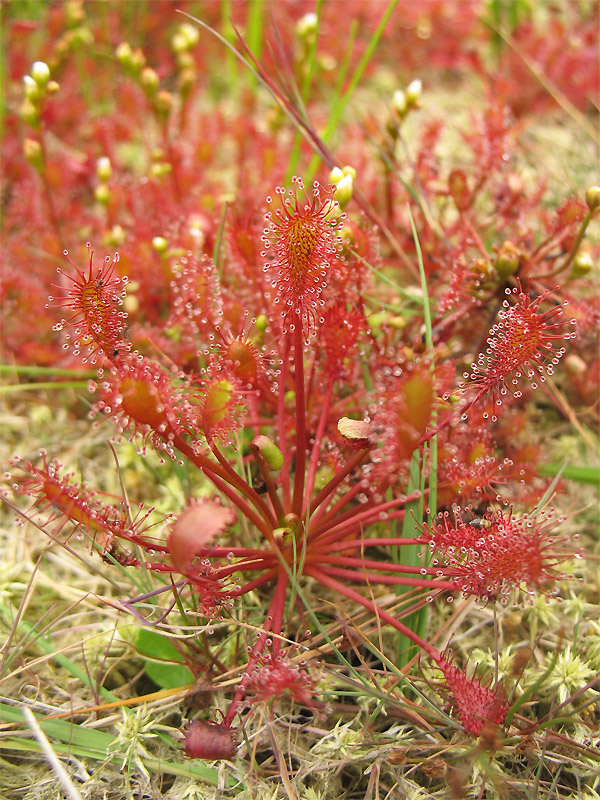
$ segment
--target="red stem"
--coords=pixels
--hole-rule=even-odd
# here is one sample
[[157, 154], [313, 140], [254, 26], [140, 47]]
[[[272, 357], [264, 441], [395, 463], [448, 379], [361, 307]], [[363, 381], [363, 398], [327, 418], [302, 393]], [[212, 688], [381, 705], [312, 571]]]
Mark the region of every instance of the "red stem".
[[330, 408], [334, 385], [334, 381], [330, 379], [328, 383], [319, 422], [312, 449], [306, 485], [305, 498], [303, 512], [305, 514], [309, 506], [314, 484], [318, 463], [322, 439], [324, 434]]
[[323, 548], [321, 543], [311, 549], [311, 552], [327, 553], [332, 552], [338, 552], [349, 549], [383, 546], [397, 546], [421, 544], [426, 545], [427, 541], [421, 537], [415, 538], [406, 538], [391, 537], [389, 538], [364, 538], [340, 542], [335, 542]]
[[360, 511], [361, 506], [350, 509], [332, 520], [332, 524], [324, 524], [315, 530], [311, 530], [309, 538], [318, 538], [322, 541], [327, 541], [348, 533], [351, 528], [357, 525], [360, 532], [361, 527], [376, 521], [369, 518], [387, 512], [389, 509], [410, 503], [421, 498], [421, 491], [416, 491], [410, 495], [401, 497], [364, 509]]
[[287, 445], [287, 430], [285, 408], [285, 395], [286, 375], [289, 353], [289, 340], [284, 336], [282, 358], [280, 369], [278, 393], [278, 426], [279, 440], [278, 445], [284, 457], [284, 466], [280, 473], [283, 499], [283, 503], [285, 507], [289, 508], [290, 504], [290, 480], [289, 476], [290, 456]]
[[295, 386], [296, 420], [296, 459], [292, 506], [292, 511], [300, 518], [302, 511], [302, 504], [305, 480], [306, 442], [306, 416], [304, 382], [304, 366], [303, 361], [304, 357], [302, 335], [302, 325], [299, 316], [293, 330], [294, 341]]
[[273, 579], [278, 574], [278, 568], [273, 568], [267, 572], [238, 588], [228, 593], [232, 597], [239, 597], [263, 585]]
[[317, 495], [311, 507], [311, 512], [314, 511], [335, 492], [337, 488], [354, 469], [366, 456], [369, 452], [371, 447], [359, 450], [346, 464], [326, 485]]
[[396, 575], [381, 575], [376, 573], [332, 567], [326, 567], [324, 566], [320, 568], [325, 574], [351, 580], [359, 581], [370, 584], [415, 586], [424, 589], [436, 591], [455, 588], [451, 581], [441, 581], [433, 583], [424, 579], [395, 576]]
[[231, 485], [239, 489], [247, 498], [251, 500], [255, 507], [261, 514], [267, 523], [274, 527], [276, 523], [275, 518], [257, 492], [242, 478], [235, 472], [225, 457], [223, 456], [214, 442], [210, 442], [211, 450], [223, 468]]
[[[222, 478], [224, 472], [219, 464], [210, 461], [193, 450], [186, 442], [176, 435], [173, 441], [174, 446], [188, 457], [192, 463], [206, 475], [209, 479], [240, 511], [269, 541], [272, 536], [272, 527], [267, 520], [263, 520], [228, 482], [227, 474]], [[252, 492], [251, 488], [240, 479], [242, 485], [235, 487], [243, 494], [247, 494], [243, 487]]]
[[433, 659], [437, 662], [441, 659], [437, 650], [408, 627], [398, 620], [391, 614], [378, 606], [370, 600], [364, 597], [359, 593], [328, 575], [317, 567], [307, 566], [305, 573], [319, 582], [367, 609], [370, 613], [384, 621], [406, 636], [412, 642], [422, 649]]
[[285, 602], [285, 597], [287, 585], [287, 574], [281, 567], [278, 571], [278, 583], [270, 605], [268, 614], [265, 620], [263, 628], [258, 635], [256, 643], [251, 653], [241, 681], [222, 723], [226, 727], [230, 727], [240, 703], [245, 697], [247, 686], [258, 659], [264, 648], [270, 633], [280, 634]]

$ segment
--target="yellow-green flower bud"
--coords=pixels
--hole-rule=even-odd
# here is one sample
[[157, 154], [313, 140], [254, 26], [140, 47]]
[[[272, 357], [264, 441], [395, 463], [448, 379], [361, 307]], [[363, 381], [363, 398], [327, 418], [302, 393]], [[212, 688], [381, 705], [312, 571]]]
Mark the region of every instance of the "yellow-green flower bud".
[[408, 109], [407, 100], [406, 95], [404, 91], [399, 89], [394, 92], [392, 99], [392, 107], [400, 117], [404, 117]]
[[98, 159], [96, 167], [96, 172], [98, 179], [104, 183], [107, 183], [110, 179], [112, 175], [112, 169], [110, 159], [105, 156]]
[[595, 185], [588, 188], [585, 196], [588, 207], [591, 211], [593, 211], [600, 207], [600, 186]]
[[268, 436], [264, 435], [260, 435], [255, 437], [252, 443], [252, 447], [253, 451], [257, 451], [262, 457], [270, 471], [277, 472], [283, 467], [284, 459], [282, 452]]
[[407, 324], [407, 320], [401, 316], [396, 315], [390, 317], [387, 321], [390, 326], [391, 327], [396, 330], [403, 330]]
[[353, 189], [353, 180], [351, 175], [347, 174], [337, 183], [334, 195], [335, 200], [339, 203], [339, 207], [343, 211], [350, 201], [352, 197]]
[[27, 98], [25, 98], [20, 107], [20, 115], [22, 120], [28, 125], [34, 129], [38, 127], [39, 119], [39, 112], [35, 105]]
[[584, 378], [589, 369], [589, 368], [585, 361], [579, 356], [577, 354], [571, 353], [565, 357], [563, 364], [565, 372], [571, 377], [579, 379]]
[[39, 141], [29, 138], [25, 138], [23, 145], [23, 153], [26, 160], [39, 172], [41, 172], [43, 168], [43, 152], [42, 147]]
[[42, 88], [46, 86], [50, 78], [50, 70], [48, 64], [42, 61], [37, 61], [33, 63], [31, 70], [31, 77], [38, 86]]
[[177, 54], [177, 65], [179, 70], [181, 71], [185, 69], [191, 69], [195, 71], [196, 65], [194, 58], [189, 51], [183, 51]]
[[130, 67], [132, 63], [133, 55], [133, 51], [130, 44], [127, 42], [121, 42], [117, 47], [115, 53], [117, 60], [124, 66]]
[[494, 266], [499, 276], [504, 279], [513, 274], [517, 271], [519, 265], [520, 253], [513, 243], [509, 241], [505, 241], [498, 252]]
[[164, 162], [159, 162], [151, 165], [150, 169], [150, 173], [151, 177], [156, 179], [161, 178], [169, 174], [172, 170], [172, 165], [168, 163]]
[[189, 23], [182, 23], [172, 38], [172, 45], [175, 52], [178, 52], [192, 49], [199, 42], [199, 31], [197, 27], [192, 25]]
[[135, 73], [140, 72], [145, 67], [146, 63], [146, 59], [142, 50], [138, 47], [133, 51], [131, 59], [131, 67]]
[[58, 82], [54, 80], [50, 80], [47, 85], [46, 87], [46, 91], [48, 95], [52, 95], [56, 93], [60, 88], [60, 86]]
[[581, 250], [574, 256], [573, 264], [570, 275], [571, 278], [575, 279], [583, 277], [591, 271], [594, 265], [594, 261], [590, 252], [586, 250]]
[[318, 24], [318, 16], [314, 13], [308, 13], [301, 17], [296, 24], [296, 31], [299, 37], [303, 39], [308, 38], [316, 33]]
[[156, 71], [150, 67], [145, 67], [142, 71], [140, 81], [143, 88], [147, 95], [151, 95], [155, 94], [160, 84], [160, 79]]
[[338, 167], [334, 167], [331, 171], [329, 177], [329, 183], [335, 185], [344, 177], [344, 172]]
[[29, 75], [25, 75], [23, 78], [23, 86], [25, 98], [29, 99], [33, 104], [37, 104], [43, 94], [37, 82]]
[[178, 32], [173, 35], [171, 40], [171, 44], [172, 48], [175, 53], [179, 53], [184, 52], [187, 48], [187, 44], [184, 36], [183, 36]]
[[94, 42], [94, 37], [92, 31], [86, 26], [82, 26], [75, 28], [72, 32], [72, 41], [74, 45], [85, 46], [89, 46]]
[[261, 314], [256, 317], [255, 327], [259, 333], [264, 333], [268, 326], [268, 319], [265, 314]]
[[96, 200], [103, 205], [108, 205], [110, 198], [110, 190], [106, 184], [101, 184], [95, 188], [94, 195]]
[[157, 236], [152, 239], [152, 245], [154, 249], [161, 254], [167, 251], [168, 243], [165, 237]]
[[192, 68], [185, 68], [179, 73], [178, 80], [178, 85], [180, 93], [184, 98], [189, 95], [196, 82], [196, 71]]
[[81, 23], [85, 17], [85, 11], [81, 0], [70, 0], [72, 1], [65, 4], [65, 11], [68, 25], [72, 27]]
[[342, 168], [342, 172], [344, 176], [350, 176], [354, 182], [355, 179], [357, 174], [356, 171], [352, 166], [346, 165]]
[[116, 224], [107, 232], [103, 238], [103, 244], [108, 247], [119, 247], [124, 244], [126, 237], [125, 231], [120, 224]]
[[173, 105], [173, 99], [172, 95], [169, 91], [163, 90], [156, 94], [154, 101], [154, 108], [158, 114], [164, 117], [168, 117]]

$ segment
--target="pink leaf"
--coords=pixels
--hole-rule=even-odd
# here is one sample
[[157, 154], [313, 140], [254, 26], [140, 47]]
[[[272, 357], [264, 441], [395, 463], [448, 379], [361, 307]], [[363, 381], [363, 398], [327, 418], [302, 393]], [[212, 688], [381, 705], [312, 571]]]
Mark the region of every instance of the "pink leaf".
[[182, 512], [173, 524], [168, 540], [168, 546], [175, 568], [184, 573], [194, 558], [220, 533], [235, 520], [235, 513], [230, 509], [226, 508], [215, 502], [206, 500], [194, 503]]

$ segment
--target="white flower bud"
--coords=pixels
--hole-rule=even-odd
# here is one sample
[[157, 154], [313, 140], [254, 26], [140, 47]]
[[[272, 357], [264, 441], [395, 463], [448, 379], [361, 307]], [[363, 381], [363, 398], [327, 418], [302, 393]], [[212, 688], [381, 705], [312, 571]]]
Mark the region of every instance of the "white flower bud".
[[32, 64], [31, 75], [33, 79], [38, 86], [43, 87], [47, 84], [50, 78], [50, 70], [47, 63], [41, 61], [37, 61]]
[[406, 113], [407, 109], [407, 100], [405, 92], [402, 90], [396, 90], [393, 95], [392, 100], [392, 106], [395, 111], [402, 117]]
[[422, 91], [422, 80], [416, 79], [410, 83], [406, 89], [406, 101], [409, 106], [415, 105], [418, 101], [421, 95]]
[[315, 13], [308, 13], [301, 17], [296, 24], [296, 32], [300, 37], [304, 38], [312, 34], [317, 30], [318, 18]]
[[109, 158], [105, 156], [98, 159], [96, 167], [96, 172], [98, 179], [104, 183], [108, 182], [112, 174], [112, 170], [111, 163]]
[[39, 85], [35, 81], [30, 75], [25, 75], [23, 78], [23, 85], [25, 97], [33, 103], [35, 104], [40, 98], [41, 94]]

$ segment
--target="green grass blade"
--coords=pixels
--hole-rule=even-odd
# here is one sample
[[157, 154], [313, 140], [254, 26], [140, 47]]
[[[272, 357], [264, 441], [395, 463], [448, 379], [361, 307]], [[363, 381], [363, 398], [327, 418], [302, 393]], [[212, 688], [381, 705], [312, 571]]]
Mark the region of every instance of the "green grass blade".
[[[99, 761], [111, 760], [121, 762], [123, 756], [116, 753], [111, 757], [109, 749], [117, 740], [111, 734], [63, 720], [51, 720], [36, 715], [36, 720], [43, 731], [53, 742], [53, 747], [59, 755], [74, 755]], [[157, 774], [164, 773], [203, 780], [214, 785], [218, 785], [218, 770], [198, 761], [178, 763], [146, 756], [142, 760], [146, 767]], [[20, 738], [2, 739], [2, 747], [4, 751], [10, 750], [23, 752], [40, 753], [41, 747], [37, 741]], [[15, 723], [26, 724], [21, 708], [0, 703], [0, 720], [5, 723]]]
[[[347, 89], [344, 94], [338, 97], [334, 104], [324, 133], [322, 137], [323, 142], [328, 143], [332, 135], [335, 131], [352, 96], [365, 70], [369, 63], [384, 30], [399, 0], [390, 0], [390, 1], [351, 78]], [[306, 175], [306, 181], [311, 180], [321, 160], [320, 155], [315, 155], [309, 165]]]
[[543, 475], [551, 475], [558, 476], [562, 475], [562, 477], [579, 483], [594, 485], [600, 485], [600, 466], [583, 466], [571, 465], [561, 466], [557, 464], [549, 464], [538, 467], [538, 472]]
[[85, 390], [88, 385], [88, 380], [81, 381], [44, 382], [35, 383], [12, 384], [0, 386], [0, 394], [13, 394], [25, 391], [58, 390], [70, 388], [72, 389]]
[[69, 369], [53, 367], [42, 367], [34, 365], [0, 364], [0, 375], [5, 374], [15, 374], [13, 375], [26, 374], [32, 376], [44, 376], [48, 375], [56, 377], [87, 378], [93, 379], [97, 376], [97, 372], [83, 369]]
[[[34, 643], [42, 649], [46, 654], [51, 656], [58, 664], [68, 671], [71, 675], [93, 691], [98, 693], [105, 699], [111, 702], [118, 701], [119, 698], [103, 687], [98, 687], [92, 680], [88, 674], [62, 653], [57, 651], [43, 636], [35, 636], [35, 626], [22, 619], [19, 623], [19, 629], [23, 631], [26, 635], [33, 635], [30, 645]], [[4, 613], [5, 618], [10, 622]]]
[[[435, 366], [433, 358], [433, 331], [430, 304], [429, 302], [427, 282], [419, 239], [410, 206], [407, 206], [414, 241], [417, 255], [423, 300], [423, 309], [427, 350], [431, 358], [430, 370], [435, 373]], [[438, 456], [438, 445], [437, 434], [430, 440], [428, 449], [429, 459], [429, 474], [428, 523], [431, 524], [436, 515], [437, 509], [437, 478]], [[428, 607], [426, 606], [418, 612], [416, 631], [422, 639], [425, 635], [428, 619]], [[431, 414], [431, 423], [434, 428], [437, 423], [437, 409], [434, 404]], [[424, 519], [423, 512], [420, 518]], [[427, 559], [427, 554], [422, 558]]]

